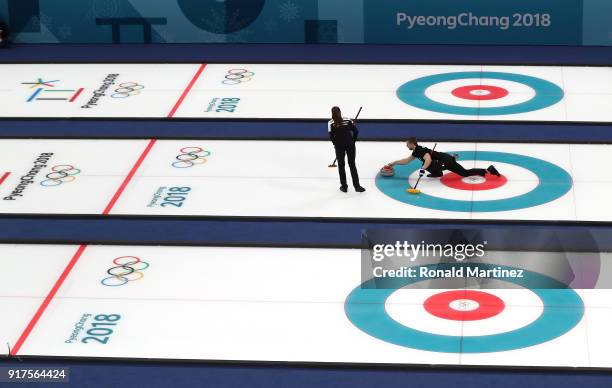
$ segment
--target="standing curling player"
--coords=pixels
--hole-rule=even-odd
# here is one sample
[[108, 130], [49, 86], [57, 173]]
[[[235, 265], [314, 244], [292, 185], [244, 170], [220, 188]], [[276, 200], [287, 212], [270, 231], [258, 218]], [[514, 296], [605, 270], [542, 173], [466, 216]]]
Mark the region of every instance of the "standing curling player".
[[340, 107], [334, 106], [331, 111], [332, 113], [332, 120], [329, 121], [328, 126], [329, 137], [334, 146], [338, 165], [338, 169], [341, 185], [340, 190], [346, 193], [348, 188], [346, 179], [345, 164], [345, 153], [347, 157], [349, 167], [351, 174], [352, 182], [356, 192], [364, 192], [366, 189], [360, 186], [357, 168], [355, 163], [356, 151], [355, 143], [358, 136], [358, 130], [353, 121], [342, 117]]
[[500, 175], [496, 168], [492, 165], [486, 169], [478, 168], [466, 169], [457, 162], [455, 156], [443, 152], [433, 151], [425, 147], [419, 146], [416, 137], [410, 137], [406, 143], [408, 149], [412, 152], [411, 156], [390, 163], [391, 166], [398, 164], [408, 164], [417, 158], [424, 162], [420, 170], [420, 176], [424, 175], [425, 170], [429, 172], [428, 177], [436, 178], [442, 176], [444, 170], [449, 170], [463, 177], [474, 176], [485, 176], [487, 172], [499, 177]]

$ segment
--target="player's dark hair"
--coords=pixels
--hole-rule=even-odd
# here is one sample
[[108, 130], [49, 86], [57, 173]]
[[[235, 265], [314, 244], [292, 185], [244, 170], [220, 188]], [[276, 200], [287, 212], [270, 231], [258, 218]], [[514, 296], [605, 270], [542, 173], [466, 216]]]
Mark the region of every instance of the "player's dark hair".
[[418, 145], [418, 143], [416, 137], [409, 137], [407, 140], [407, 142], [413, 144]]
[[343, 120], [340, 108], [336, 106], [333, 106], [331, 110], [332, 116], [332, 120], [337, 124], [341, 123]]

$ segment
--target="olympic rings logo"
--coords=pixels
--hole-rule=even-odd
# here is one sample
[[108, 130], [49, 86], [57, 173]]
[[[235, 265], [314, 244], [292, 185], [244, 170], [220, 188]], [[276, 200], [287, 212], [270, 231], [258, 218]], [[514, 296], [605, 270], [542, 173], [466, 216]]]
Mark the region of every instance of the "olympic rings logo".
[[126, 82], [119, 84], [119, 88], [115, 89], [115, 93], [110, 96], [113, 98], [126, 98], [131, 96], [140, 94], [140, 92], [144, 87], [144, 86], [134, 82]]
[[204, 149], [200, 147], [184, 147], [180, 149], [181, 154], [177, 155], [176, 158], [177, 160], [172, 163], [172, 166], [176, 168], [189, 168], [199, 164], [207, 163], [206, 157], [210, 156], [211, 152]]
[[142, 271], [149, 267], [149, 263], [146, 262], [135, 256], [122, 256], [114, 259], [113, 262], [116, 266], [112, 267], [106, 271], [109, 276], [101, 280], [101, 284], [105, 286], [114, 287], [125, 285], [129, 282], [140, 280], [144, 277], [144, 273]]
[[40, 185], [47, 187], [58, 186], [64, 183], [72, 182], [77, 178], [74, 176], [78, 174], [82, 171], [71, 165], [58, 165], [51, 168], [52, 172], [46, 175], [46, 179], [40, 182]]
[[234, 85], [239, 84], [245, 82], [251, 81], [255, 73], [247, 70], [248, 69], [229, 69], [227, 75], [225, 75], [225, 80], [222, 81], [223, 84], [230, 85]]

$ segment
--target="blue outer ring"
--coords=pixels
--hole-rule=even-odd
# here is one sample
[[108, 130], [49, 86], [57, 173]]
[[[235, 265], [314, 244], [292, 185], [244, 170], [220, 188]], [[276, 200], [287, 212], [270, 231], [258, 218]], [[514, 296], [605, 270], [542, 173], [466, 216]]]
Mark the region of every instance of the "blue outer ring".
[[[458, 72], [438, 74], [424, 77], [409, 81], [400, 86], [396, 93], [398, 97], [402, 102], [420, 109], [442, 113], [479, 116], [488, 115], [505, 115], [523, 113], [538, 110], [554, 105], [563, 99], [564, 91], [554, 83], [535, 77], [519, 74], [500, 72]], [[474, 78], [480, 79], [487, 78], [505, 80], [521, 83], [530, 87], [536, 92], [535, 96], [529, 100], [518, 104], [496, 107], [465, 107], [446, 104], [435, 101], [426, 96], [425, 92], [427, 88], [440, 82]]]
[[[357, 328], [374, 337], [389, 343], [405, 347], [428, 351], [451, 353], [484, 353], [514, 350], [536, 345], [555, 339], [573, 329], [581, 320], [584, 314], [584, 304], [579, 295], [572, 289], [554, 279], [538, 273], [525, 270], [523, 278], [509, 278], [503, 279], [529, 289], [529, 284], [538, 284], [539, 289], [531, 289], [543, 302], [544, 310], [536, 320], [526, 326], [510, 331], [491, 335], [475, 336], [459, 336], [441, 335], [417, 330], [401, 324], [390, 317], [386, 311], [385, 304], [390, 295], [402, 287], [424, 280], [417, 278], [397, 278], [393, 288], [383, 289], [376, 289], [374, 279], [370, 279], [352, 291], [345, 303], [345, 311], [348, 318]], [[472, 263], [465, 266], [477, 266], [484, 269], [498, 267], [505, 269], [516, 269], [512, 267]], [[425, 267], [440, 268], [441, 264], [432, 264]]]
[[423, 192], [417, 195], [406, 194], [406, 180], [410, 175], [421, 167], [420, 161], [416, 160], [407, 165], [400, 165], [394, 166], [396, 175], [390, 178], [377, 175], [376, 184], [379, 190], [394, 199], [412, 205], [430, 209], [463, 212], [491, 212], [516, 210], [541, 205], [555, 200], [566, 194], [571, 188], [573, 184], [571, 176], [562, 168], [544, 160], [517, 154], [489, 151], [459, 151], [454, 153], [458, 154], [460, 160], [484, 160], [512, 164], [530, 170], [539, 178], [539, 183], [533, 190], [515, 197], [494, 200], [472, 201], [449, 199], [429, 195]]

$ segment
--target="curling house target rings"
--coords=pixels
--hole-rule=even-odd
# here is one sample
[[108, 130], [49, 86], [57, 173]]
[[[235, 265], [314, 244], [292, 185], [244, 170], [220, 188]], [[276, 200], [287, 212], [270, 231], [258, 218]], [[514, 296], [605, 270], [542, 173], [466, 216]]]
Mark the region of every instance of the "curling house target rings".
[[[534, 111], [549, 107], [562, 100], [564, 93], [560, 87], [551, 82], [535, 77], [519, 74], [500, 72], [484, 72], [474, 71], [472, 72], [458, 72], [438, 74], [419, 78], [407, 82], [400, 86], [396, 93], [399, 99], [406, 104], [425, 110], [442, 113], [479, 116], [488, 115], [505, 115], [522, 113]], [[511, 105], [492, 107], [470, 107], [451, 105], [432, 100], [425, 93], [426, 89], [441, 82], [461, 80], [462, 79], [496, 79], [515, 82], [528, 86], [535, 91], [535, 96], [527, 101]]]
[[[520, 328], [495, 334], [476, 336], [461, 336], [443, 335], [417, 330], [395, 321], [387, 312], [385, 307], [387, 299], [397, 290], [425, 279], [407, 277], [388, 279], [394, 286], [386, 289], [376, 289], [375, 279], [370, 279], [353, 290], [345, 301], [345, 312], [349, 320], [359, 329], [376, 338], [389, 343], [410, 348], [428, 351], [451, 353], [484, 353], [514, 350], [536, 345], [558, 338], [573, 329], [581, 320], [584, 314], [584, 303], [576, 292], [559, 281], [539, 273], [524, 270], [524, 278], [505, 278], [504, 280], [529, 289], [541, 299], [543, 306], [543, 311], [536, 320]], [[470, 263], [465, 266], [477, 266], [483, 269], [491, 269], [498, 266], [504, 269], [515, 269], [510, 267], [478, 263]], [[440, 269], [440, 264], [433, 264], [425, 267]], [[537, 287], [531, 288], [534, 283]]]
[[511, 164], [529, 170], [539, 178], [538, 184], [533, 190], [510, 198], [477, 201], [459, 200], [428, 195], [424, 189], [419, 195], [410, 195], [406, 193], [407, 183], [407, 178], [421, 167], [421, 162], [417, 159], [408, 165], [395, 165], [395, 176], [390, 178], [376, 177], [376, 187], [391, 198], [414, 206], [438, 210], [464, 212], [487, 212], [506, 211], [522, 209], [540, 205], [556, 200], [566, 194], [571, 188], [573, 184], [572, 178], [563, 168], [544, 160], [523, 155], [490, 151], [460, 151], [455, 153], [459, 154], [460, 161], [479, 160]]

